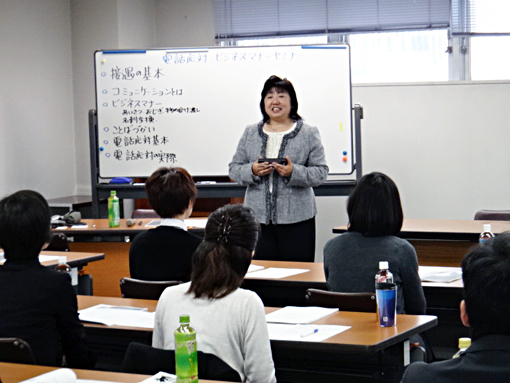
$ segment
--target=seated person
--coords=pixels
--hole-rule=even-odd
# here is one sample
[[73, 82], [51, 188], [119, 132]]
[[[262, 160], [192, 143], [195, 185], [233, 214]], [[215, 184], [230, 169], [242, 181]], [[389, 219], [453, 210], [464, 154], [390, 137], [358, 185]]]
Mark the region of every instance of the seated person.
[[243, 382], [254, 382], [267, 383], [276, 382], [274, 364], [272, 358], [264, 309], [261, 299], [252, 291], [241, 289], [240, 286], [249, 267], [259, 234], [259, 226], [251, 209], [242, 205], [225, 205], [211, 214], [206, 226], [204, 240], [193, 255], [193, 269], [191, 282], [167, 288], [160, 298], [157, 306], [152, 347], [174, 350], [174, 330], [179, 327], [179, 315], [190, 315], [190, 325], [196, 330], [198, 351], [214, 355], [221, 359], [239, 374]]
[[429, 364], [418, 362], [410, 364], [405, 372], [402, 382], [434, 382], [449, 383], [458, 382], [467, 383], [474, 382], [495, 383], [510, 381], [510, 232], [505, 232], [487, 242], [480, 244], [471, 250], [463, 259], [462, 266], [464, 289], [464, 299], [460, 305], [460, 317], [463, 324], [471, 328], [472, 345], [457, 358]]
[[0, 337], [13, 337], [22, 338], [30, 344], [38, 365], [62, 366], [63, 355], [68, 366], [78, 368], [92, 368], [95, 363], [95, 358], [88, 349], [85, 340], [85, 331], [78, 317], [76, 296], [68, 274], [57, 272], [39, 263], [38, 256], [44, 245], [48, 243], [50, 236], [50, 210], [45, 198], [35, 191], [22, 190], [0, 200], [0, 246], [3, 250], [6, 261], [0, 268]]
[[324, 248], [324, 267], [328, 288], [333, 291], [340, 292], [375, 292], [375, 275], [378, 271], [379, 261], [388, 261], [390, 271], [393, 275], [397, 288], [397, 313], [418, 314], [425, 314], [426, 304], [423, 290], [418, 272], [418, 262], [416, 253], [412, 245], [407, 241], [395, 236], [400, 232], [403, 221], [403, 213], [399, 193], [395, 183], [387, 176], [381, 173], [370, 173], [361, 178], [347, 201], [347, 210], [349, 218], [349, 224], [347, 232], [328, 241]]
[[150, 205], [162, 219], [161, 223], [158, 227], [141, 233], [136, 236], [131, 244], [129, 256], [130, 276], [137, 279], [158, 281], [169, 280], [189, 281], [191, 273], [191, 256], [203, 239], [198, 236], [188, 232], [184, 222], [191, 214], [197, 193], [196, 185], [189, 173], [183, 168], [171, 168], [162, 167], [154, 172], [146, 181], [145, 186], [148, 199]]

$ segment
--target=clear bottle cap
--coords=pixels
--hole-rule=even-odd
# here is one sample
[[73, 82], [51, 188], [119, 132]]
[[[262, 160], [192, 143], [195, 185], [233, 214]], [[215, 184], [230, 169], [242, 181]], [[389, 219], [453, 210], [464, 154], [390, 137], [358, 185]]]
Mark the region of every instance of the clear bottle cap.
[[66, 264], [67, 262], [67, 257], [65, 256], [59, 256], [58, 259], [58, 263], [59, 265]]
[[189, 324], [190, 322], [190, 316], [188, 315], [181, 315], [179, 319], [179, 323], [184, 324], [182, 323], [186, 323]]
[[458, 345], [459, 349], [466, 348], [470, 347], [471, 343], [471, 339], [466, 337], [465, 338], [463, 337], [464, 338], [459, 338]]
[[379, 269], [388, 269], [389, 267], [388, 262], [386, 261], [380, 261], [379, 264]]
[[491, 224], [484, 224], [483, 227], [483, 231], [486, 232], [491, 232]]

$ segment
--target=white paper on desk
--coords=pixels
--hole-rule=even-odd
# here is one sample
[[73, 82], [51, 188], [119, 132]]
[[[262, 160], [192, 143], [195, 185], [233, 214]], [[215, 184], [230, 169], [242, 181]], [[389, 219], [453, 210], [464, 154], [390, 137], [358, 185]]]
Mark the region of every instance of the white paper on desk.
[[311, 306], [303, 307], [287, 306], [266, 315], [266, 321], [269, 323], [303, 324], [308, 324], [314, 322], [338, 311], [340, 311], [336, 308], [326, 308]]
[[80, 379], [79, 378], [78, 380], [77, 378], [76, 383], [121, 383], [119, 382], [115, 382], [99, 380]]
[[[59, 256], [47, 255], [39, 255], [39, 262], [55, 261], [59, 259]], [[64, 253], [63, 253], [64, 255], [66, 254]]]
[[158, 372], [158, 373], [151, 377], [142, 381], [142, 382], [139, 383], [149, 383], [158, 382], [175, 383], [176, 381], [176, 375], [171, 374], [164, 372]]
[[86, 224], [84, 225], [72, 225], [71, 228], [74, 229], [84, 229], [88, 228], [88, 225]]
[[79, 311], [79, 317], [81, 321], [83, 321], [104, 324], [109, 326], [113, 325], [131, 327], [154, 328], [154, 324], [155, 312], [148, 312], [146, 308], [142, 308], [127, 306], [116, 306], [101, 304]]
[[[349, 329], [351, 326], [331, 325], [304, 325], [282, 324], [268, 323], [269, 340], [299, 341], [306, 342], [320, 342], [344, 331]], [[318, 331], [310, 335], [306, 335], [315, 330], [316, 328]]]
[[162, 220], [152, 220], [145, 225], [147, 227], [156, 227], [160, 225], [161, 221]]
[[460, 271], [446, 271], [444, 272], [432, 273], [424, 275], [421, 279], [424, 282], [428, 282], [447, 283], [452, 282], [458, 280], [462, 278], [462, 272]]
[[419, 271], [420, 278], [424, 282], [429, 282], [448, 283], [462, 278], [462, 272], [460, 268], [456, 267], [442, 267], [424, 266], [420, 266]]
[[257, 265], [251, 264], [250, 264], [249, 268], [247, 272], [247, 273], [251, 273], [256, 271], [264, 269], [264, 266]]
[[70, 369], [64, 368], [60, 368], [62, 369], [57, 369], [52, 371], [35, 377], [28, 380], [22, 381], [27, 383], [29, 382], [32, 383], [72, 383], [77, 381], [76, 373]]
[[205, 228], [207, 223], [207, 218], [202, 219], [198, 219], [194, 218], [196, 219], [185, 219], [184, 221], [185, 225], [189, 228]]
[[263, 270], [257, 271], [249, 274], [250, 278], [273, 279], [277, 279], [295, 275], [309, 271], [308, 269], [301, 269], [283, 268], [279, 268], [271, 267]]

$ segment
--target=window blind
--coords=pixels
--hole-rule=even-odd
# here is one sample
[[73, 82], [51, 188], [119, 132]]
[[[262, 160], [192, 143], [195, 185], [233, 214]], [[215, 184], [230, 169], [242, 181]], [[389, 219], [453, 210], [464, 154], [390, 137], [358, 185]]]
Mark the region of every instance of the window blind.
[[451, 32], [452, 36], [500, 35], [510, 35], [510, 20], [508, 16], [510, 13], [510, 2], [507, 0], [452, 0], [452, 11]]
[[445, 28], [450, 26], [450, 0], [317, 0], [313, 1], [305, 0], [215, 0], [214, 4], [216, 23], [216, 38], [220, 39], [313, 34], [369, 32]]

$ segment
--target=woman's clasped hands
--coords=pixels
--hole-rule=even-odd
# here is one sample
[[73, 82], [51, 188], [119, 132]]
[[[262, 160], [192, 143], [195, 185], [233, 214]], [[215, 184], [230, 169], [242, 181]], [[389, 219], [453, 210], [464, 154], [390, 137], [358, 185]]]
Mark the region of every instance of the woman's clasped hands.
[[280, 176], [289, 178], [292, 174], [293, 168], [293, 164], [289, 157], [290, 156], [286, 156], [287, 164], [282, 164], [275, 162], [261, 162], [255, 161], [252, 165], [252, 171], [253, 175], [261, 177], [265, 176], [271, 173], [274, 169]]

